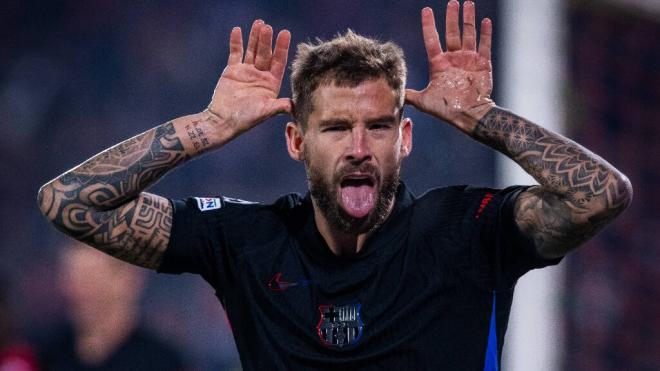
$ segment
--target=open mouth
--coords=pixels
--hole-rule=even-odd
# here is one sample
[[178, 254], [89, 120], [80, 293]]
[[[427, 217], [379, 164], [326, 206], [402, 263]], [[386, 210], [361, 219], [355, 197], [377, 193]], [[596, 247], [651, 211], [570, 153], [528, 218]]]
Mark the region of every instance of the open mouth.
[[349, 174], [343, 178], [340, 184], [341, 190], [341, 201], [344, 211], [354, 218], [362, 218], [368, 215], [372, 210], [376, 203], [376, 182], [373, 176], [366, 174]]
[[344, 187], [360, 187], [364, 186], [373, 187], [374, 185], [374, 180], [369, 177], [353, 177], [349, 176], [342, 180], [341, 185], [342, 189]]

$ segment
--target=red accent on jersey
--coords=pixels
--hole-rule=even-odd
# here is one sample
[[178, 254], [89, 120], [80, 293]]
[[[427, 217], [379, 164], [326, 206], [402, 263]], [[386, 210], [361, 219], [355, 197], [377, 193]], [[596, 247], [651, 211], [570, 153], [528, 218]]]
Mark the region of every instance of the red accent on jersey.
[[475, 216], [475, 219], [478, 219], [481, 215], [494, 196], [492, 193], [486, 193], [481, 201], [479, 208]]

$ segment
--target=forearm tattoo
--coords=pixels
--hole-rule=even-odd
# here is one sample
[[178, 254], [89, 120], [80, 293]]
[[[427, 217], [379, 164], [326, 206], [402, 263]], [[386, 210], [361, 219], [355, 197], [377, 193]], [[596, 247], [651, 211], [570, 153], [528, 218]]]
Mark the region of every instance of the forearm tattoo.
[[498, 150], [514, 160], [538, 181], [541, 187], [531, 188], [520, 196], [515, 209], [516, 220], [522, 231], [533, 237], [539, 252], [548, 257], [561, 256], [595, 234], [628, 206], [632, 199], [632, 188], [627, 178], [608, 163], [575, 142], [532, 123], [503, 109], [493, 108], [479, 121], [474, 133], [476, 139]]
[[186, 132], [192, 144], [194, 149], [197, 153], [201, 153], [207, 151], [210, 147], [210, 142], [203, 129], [201, 124], [203, 120], [194, 120], [191, 124], [187, 124], [185, 127]]
[[150, 268], [157, 268], [169, 239], [172, 221], [172, 208], [167, 199], [141, 191], [155, 182], [169, 170], [186, 159], [186, 154], [172, 124], [167, 123], [123, 142], [97, 155], [43, 186], [39, 193], [39, 202], [42, 212], [62, 231], [111, 255], [134, 264]]

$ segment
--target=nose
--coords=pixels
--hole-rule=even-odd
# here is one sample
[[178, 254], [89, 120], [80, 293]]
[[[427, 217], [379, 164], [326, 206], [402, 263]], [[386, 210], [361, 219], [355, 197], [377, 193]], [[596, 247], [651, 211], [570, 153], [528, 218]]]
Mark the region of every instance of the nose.
[[360, 163], [370, 159], [372, 155], [366, 131], [364, 128], [354, 127], [351, 132], [351, 142], [350, 147], [347, 152], [346, 156], [348, 161]]

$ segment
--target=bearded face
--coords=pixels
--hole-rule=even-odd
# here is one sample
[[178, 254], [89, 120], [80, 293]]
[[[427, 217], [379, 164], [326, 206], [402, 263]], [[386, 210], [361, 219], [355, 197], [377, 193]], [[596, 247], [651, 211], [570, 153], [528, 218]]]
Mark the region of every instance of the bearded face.
[[313, 108], [308, 117], [306, 128], [294, 123], [287, 124], [287, 140], [289, 152], [293, 159], [304, 161], [311, 195], [315, 206], [315, 215], [327, 220], [327, 226], [345, 234], [363, 234], [379, 226], [387, 217], [392, 208], [399, 181], [400, 167], [403, 159], [409, 154], [412, 143], [412, 122], [408, 119], [402, 119], [397, 95], [384, 78], [363, 81], [356, 86], [343, 86], [332, 83], [321, 85], [313, 92]]
[[[399, 163], [394, 169], [383, 176], [377, 167], [369, 163], [363, 163], [358, 165], [348, 164], [341, 168], [329, 177], [324, 176], [323, 171], [305, 160], [306, 171], [311, 195], [316, 202], [317, 206], [333, 228], [347, 234], [357, 234], [366, 233], [378, 227], [387, 217], [390, 206], [393, 202], [400, 181], [399, 174]], [[367, 209], [366, 215], [345, 210]], [[374, 178], [382, 181], [375, 182]]]

